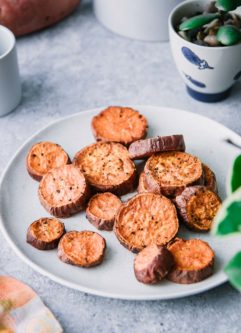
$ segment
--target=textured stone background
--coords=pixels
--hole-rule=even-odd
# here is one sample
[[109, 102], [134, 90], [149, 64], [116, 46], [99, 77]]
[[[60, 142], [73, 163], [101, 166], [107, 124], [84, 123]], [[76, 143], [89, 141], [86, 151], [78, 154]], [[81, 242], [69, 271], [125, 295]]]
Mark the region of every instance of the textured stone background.
[[[182, 108], [215, 119], [241, 134], [241, 81], [236, 85], [230, 98], [224, 102], [213, 105], [207, 105], [193, 101], [186, 93], [170, 54], [169, 44], [165, 43], [150, 44], [122, 38], [109, 32], [96, 21], [90, 5], [86, 2], [70, 17], [53, 28], [19, 39], [18, 44], [19, 59], [23, 84], [23, 98], [21, 104], [14, 113], [0, 119], [0, 172], [4, 169], [8, 161], [19, 146], [38, 129], [63, 116], [91, 108], [113, 104], [127, 105], [132, 104], [148, 104]], [[63, 287], [36, 273], [17, 258], [0, 234], [0, 274], [9, 274], [26, 282], [37, 291], [42, 298], [58, 317], [66, 332], [71, 333], [99, 333], [104, 332], [111, 333], [134, 332], [143, 333], [166, 332], [206, 332], [229, 333], [241, 332], [241, 295], [228, 285], [223, 286], [198, 296], [173, 301], [137, 302], [120, 301], [95, 297]]]

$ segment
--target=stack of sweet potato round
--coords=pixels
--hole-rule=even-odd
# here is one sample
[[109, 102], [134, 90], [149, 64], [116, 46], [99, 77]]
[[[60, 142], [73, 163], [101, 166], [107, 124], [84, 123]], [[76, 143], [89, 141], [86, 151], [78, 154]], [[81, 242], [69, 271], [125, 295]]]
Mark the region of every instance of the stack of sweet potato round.
[[[81, 149], [74, 157], [72, 161], [62, 147], [52, 142], [41, 142], [34, 145], [30, 150], [27, 157], [27, 169], [31, 177], [40, 182], [38, 193], [41, 204], [55, 218], [41, 218], [30, 225], [27, 232], [27, 242], [38, 249], [46, 250], [58, 247], [58, 256], [64, 262], [83, 267], [90, 267], [101, 263], [104, 257], [106, 241], [100, 234], [92, 231], [72, 231], [65, 233], [64, 224], [57, 218], [65, 218], [86, 209], [86, 216], [90, 223], [99, 230], [114, 231], [119, 242], [129, 250], [138, 253], [134, 261], [134, 272], [138, 281], [145, 283], [156, 283], [165, 278], [177, 283], [193, 283], [201, 281], [212, 274], [214, 263], [214, 252], [207, 243], [199, 239], [184, 240], [176, 237], [181, 222], [194, 231], [203, 232], [209, 231], [213, 220], [221, 204], [217, 191], [216, 177], [212, 170], [197, 157], [185, 152], [185, 143], [182, 135], [161, 136], [146, 139], [148, 127], [147, 119], [137, 111], [126, 107], [108, 107], [92, 119], [92, 130], [97, 142]], [[135, 191], [139, 192], [123, 203], [119, 196]], [[138, 172], [134, 160], [145, 160], [143, 171]]]

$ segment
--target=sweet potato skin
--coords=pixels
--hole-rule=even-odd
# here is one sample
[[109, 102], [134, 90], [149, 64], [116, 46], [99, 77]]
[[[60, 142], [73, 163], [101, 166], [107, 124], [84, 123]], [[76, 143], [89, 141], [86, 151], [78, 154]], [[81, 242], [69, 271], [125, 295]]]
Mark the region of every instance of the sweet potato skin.
[[43, 242], [42, 241], [35, 238], [28, 232], [27, 237], [27, 243], [28, 243], [34, 247], [39, 250], [51, 250], [57, 248], [59, 241], [59, 239], [47, 244]]
[[218, 189], [217, 182], [215, 174], [207, 165], [203, 164], [203, 172], [204, 178], [203, 185], [214, 192], [218, 193]]
[[80, 0], [12, 0], [0, 0], [0, 24], [1, 24], [9, 28], [17, 36], [25, 35], [52, 25], [56, 23], [72, 12], [79, 4]]
[[[190, 284], [199, 282], [207, 278], [213, 274], [215, 255], [208, 243], [198, 239], [185, 240], [181, 239], [175, 239], [168, 247], [169, 251], [173, 254], [174, 260], [174, 264], [173, 268], [166, 278], [171, 281], [180, 284]], [[183, 268], [179, 267], [177, 258], [175, 254], [174, 249], [176, 245], [182, 244], [184, 249], [186, 244], [189, 249], [193, 244], [193, 249], [195, 252], [195, 242], [200, 242], [205, 250], [209, 252], [209, 260], [206, 260], [205, 264], [202, 268], [198, 269], [189, 269], [189, 267]], [[200, 256], [203, 256], [203, 250], [202, 253], [199, 253]]]
[[168, 279], [171, 281], [180, 284], [190, 284], [197, 283], [204, 280], [213, 274], [214, 259], [210, 264], [203, 269], [198, 271], [193, 270], [191, 271], [185, 271], [173, 270], [170, 274], [169, 272]]
[[134, 142], [130, 145], [128, 150], [129, 152], [130, 158], [134, 160], [137, 159], [145, 159], [156, 153], [160, 152], [175, 151], [185, 151], [185, 144], [184, 139], [182, 135], [172, 135], [170, 136], [161, 136], [153, 138], [149, 138], [144, 140], [139, 140]]
[[[138, 281], [145, 284], [154, 284], [165, 278], [170, 271], [174, 264], [174, 260], [172, 255], [170, 251], [166, 247], [154, 245], [150, 245], [137, 254], [134, 263], [134, 269], [135, 275]], [[145, 260], [145, 256], [150, 254], [148, 260], [148, 264], [145, 264], [140, 267], [139, 262]], [[149, 253], [151, 252], [152, 250], [153, 254]]]

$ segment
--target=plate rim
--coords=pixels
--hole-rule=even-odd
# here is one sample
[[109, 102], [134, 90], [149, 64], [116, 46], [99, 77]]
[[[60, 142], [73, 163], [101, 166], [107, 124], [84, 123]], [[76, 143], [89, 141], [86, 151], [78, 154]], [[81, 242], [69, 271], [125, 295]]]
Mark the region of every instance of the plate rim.
[[[21, 260], [34, 270], [53, 281], [59, 284], [69, 288], [93, 295], [108, 298], [125, 300], [138, 301], [164, 300], [175, 299], [196, 295], [217, 287], [227, 282], [228, 280], [227, 276], [223, 272], [219, 280], [215, 280], [210, 284], [206, 286], [204, 285], [201, 290], [198, 286], [189, 291], [181, 291], [177, 294], [159, 295], [139, 295], [132, 296], [128, 294], [109, 293], [105, 291], [100, 291], [93, 288], [85, 287], [73, 282], [70, 282], [49, 272], [45, 269], [40, 267], [24, 254], [13, 241], [5, 228], [4, 219], [0, 211], [0, 230], [6, 240], [12, 249]], [[10, 168], [20, 153], [33, 139], [44, 131], [67, 119], [75, 118], [83, 114], [92, 114], [106, 108], [107, 107], [97, 107], [95, 108], [82, 111], [70, 115], [64, 116], [52, 121], [47, 125], [43, 127], [25, 140], [10, 159], [5, 168], [0, 178], [0, 191], [1, 193], [4, 180]], [[159, 111], [163, 109], [176, 112], [181, 112], [184, 114], [190, 114], [195, 117], [204, 119], [214, 123], [227, 132], [234, 138], [241, 141], [241, 136], [237, 133], [219, 122], [203, 115], [181, 109], [164, 106], [142, 105], [132, 105], [128, 106], [135, 109], [142, 108], [147, 108]]]

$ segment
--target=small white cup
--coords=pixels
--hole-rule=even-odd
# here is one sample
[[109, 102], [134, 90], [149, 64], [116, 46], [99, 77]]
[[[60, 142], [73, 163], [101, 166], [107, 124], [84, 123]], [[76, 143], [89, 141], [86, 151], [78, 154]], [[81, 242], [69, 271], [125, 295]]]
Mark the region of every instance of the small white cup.
[[172, 9], [183, 0], [94, 0], [94, 8], [95, 14], [99, 21], [110, 30], [126, 37], [151, 42], [164, 41], [168, 40], [168, 16]]
[[5, 115], [11, 112], [19, 103], [21, 99], [21, 85], [18, 65], [16, 47], [16, 42], [15, 38], [13, 34], [10, 30], [5, 27], [0, 25], [0, 117]]

